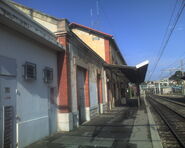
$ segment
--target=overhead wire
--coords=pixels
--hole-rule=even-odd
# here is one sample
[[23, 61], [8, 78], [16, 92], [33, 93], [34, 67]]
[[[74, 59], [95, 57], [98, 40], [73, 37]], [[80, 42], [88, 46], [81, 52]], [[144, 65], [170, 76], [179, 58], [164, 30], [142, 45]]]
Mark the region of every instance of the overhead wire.
[[177, 66], [179, 67], [174, 68], [170, 68], [165, 70], [165, 69], [162, 71], [161, 70], [161, 75], [160, 75], [162, 79], [162, 73], [164, 74], [165, 71], [170, 73], [164, 77], [166, 78], [169, 77], [172, 75], [172, 72], [179, 71], [183, 70], [182, 69], [182, 65]]
[[181, 15], [185, 6], [185, 1], [183, 0], [179, 10], [174, 20], [176, 21], [174, 22], [172, 27], [171, 28], [169, 34], [168, 32], [171, 23], [176, 9], [177, 3], [179, 1], [176, 1], [176, 2], [171, 15], [170, 20], [167, 26], [166, 31], [163, 38], [160, 48], [159, 53], [159, 55], [152, 71], [149, 77], [149, 80], [151, 80], [151, 78], [156, 69], [161, 58], [166, 48], [172, 34], [174, 30]]
[[[156, 59], [158, 59], [156, 61], [158, 61], [160, 55], [161, 53], [162, 46], [166, 37], [171, 23], [176, 9], [178, 2], [178, 0], [176, 0], [174, 6], [172, 10], [172, 13], [171, 13], [169, 21], [167, 26], [165, 30], [165, 33], [162, 40], [159, 50], [157, 55], [159, 55], [157, 58], [155, 58], [154, 57], [154, 62], [155, 60]], [[155, 66], [154, 66], [153, 70], [149, 71], [151, 72], [147, 71], [148, 75], [147, 73], [148, 79], [149, 80], [150, 80], [152, 76], [152, 75], [154, 72], [156, 68], [158, 63], [156, 62]], [[161, 74], [162, 76], [162, 73]]]
[[[166, 77], [168, 77], [172, 76], [172, 75], [171, 71]], [[180, 66], [179, 66], [175, 69], [178, 69], [178, 67], [180, 71]], [[172, 72], [175, 73], [175, 72], [176, 71]]]
[[169, 22], [166, 28], [165, 33], [162, 40], [158, 53], [159, 55], [157, 59], [153, 69], [151, 73], [150, 72], [149, 81], [151, 78], [153, 73], [154, 73], [159, 61], [161, 56], [159, 56], [163, 54], [162, 48], [167, 35], [170, 27], [170, 25], [172, 22], [173, 17], [175, 13], [176, 8], [178, 3], [178, 0], [176, 0], [174, 6], [170, 17]]
[[[164, 73], [164, 70], [167, 68], [169, 68], [172, 66], [175, 66], [177, 65], [177, 62], [179, 62], [184, 59], [182, 58], [185, 57], [185, 53], [184, 51], [182, 55], [181, 53], [181, 56], [177, 58], [175, 58], [177, 59], [173, 61], [173, 62], [166, 66], [166, 68], [164, 69], [161, 70], [161, 75], [160, 73], [159, 79], [163, 79], [163, 77], [162, 77]], [[175, 69], [178, 69], [179, 65], [178, 67]], [[176, 64], [176, 65], [175, 65], [175, 64]]]
[[179, 63], [180, 59], [181, 61], [184, 56], [185, 58], [185, 51], [182, 56], [178, 57], [178, 58], [168, 65], [165, 67], [168, 68], [174, 65], [175, 63], [176, 65], [178, 61]]

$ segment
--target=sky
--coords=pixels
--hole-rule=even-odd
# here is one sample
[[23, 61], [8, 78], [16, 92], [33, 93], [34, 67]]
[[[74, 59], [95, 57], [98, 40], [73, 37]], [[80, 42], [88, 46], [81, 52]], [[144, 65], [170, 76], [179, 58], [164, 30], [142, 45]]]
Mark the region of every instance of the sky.
[[[170, 72], [169, 70], [179, 68], [181, 63], [181, 67], [185, 69], [185, 9], [183, 12], [168, 43], [160, 60], [154, 72], [153, 71], [155, 65], [158, 57], [159, 57], [160, 47], [172, 13], [173, 9], [175, 5], [176, 1], [178, 1], [175, 13], [180, 8], [180, 4], [184, 0], [13, 0], [16, 2], [22, 4], [26, 6], [40, 11], [57, 18], [67, 18], [70, 22], [74, 22], [91, 27], [96, 29], [113, 35], [119, 47], [121, 52], [127, 63], [127, 65], [134, 66], [145, 60], [149, 60], [149, 65], [146, 80], [157, 80], [168, 77], [175, 71]], [[170, 32], [172, 25], [168, 29]]]

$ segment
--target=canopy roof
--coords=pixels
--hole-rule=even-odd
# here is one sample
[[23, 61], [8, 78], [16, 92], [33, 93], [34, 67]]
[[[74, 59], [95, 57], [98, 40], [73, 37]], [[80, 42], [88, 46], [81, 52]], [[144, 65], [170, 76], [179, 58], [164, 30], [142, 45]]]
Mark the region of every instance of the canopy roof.
[[127, 77], [130, 82], [135, 83], [139, 83], [139, 84], [143, 82], [144, 82], [148, 66], [149, 62], [150, 61], [145, 61], [135, 66], [119, 65], [108, 64], [104, 64], [104, 67], [108, 68], [109, 70], [116, 71], [114, 70], [120, 71]]

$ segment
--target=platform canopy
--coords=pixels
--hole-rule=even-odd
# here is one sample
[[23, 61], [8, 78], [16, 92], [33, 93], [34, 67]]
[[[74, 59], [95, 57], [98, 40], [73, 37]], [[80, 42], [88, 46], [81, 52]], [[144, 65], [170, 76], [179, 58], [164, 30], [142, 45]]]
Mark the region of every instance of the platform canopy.
[[148, 66], [149, 62], [150, 61], [145, 61], [135, 66], [120, 65], [116, 64], [117, 65], [111, 64], [104, 64], [104, 67], [116, 73], [116, 72], [120, 73], [121, 72], [127, 77], [130, 82], [139, 84], [143, 82], [144, 82]]

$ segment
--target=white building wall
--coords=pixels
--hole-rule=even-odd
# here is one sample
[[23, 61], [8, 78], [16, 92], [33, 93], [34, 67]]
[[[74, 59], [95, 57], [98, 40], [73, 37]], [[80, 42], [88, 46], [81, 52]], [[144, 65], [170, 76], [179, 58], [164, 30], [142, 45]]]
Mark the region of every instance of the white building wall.
[[[17, 115], [20, 119], [17, 124], [18, 129], [17, 134], [18, 132], [19, 148], [24, 147], [29, 144], [44, 137], [49, 135], [48, 103], [49, 103], [48, 94], [48, 88], [49, 86], [57, 88], [57, 60], [55, 51], [50, 50], [34, 41], [24, 36], [19, 34], [4, 26], [0, 25], [0, 55], [3, 56], [16, 59], [17, 67], [17, 92], [16, 105]], [[27, 61], [37, 64], [37, 80], [31, 81], [25, 81], [23, 77], [23, 64]], [[53, 79], [52, 83], [48, 85], [43, 82], [43, 70], [47, 66], [53, 68]]]

